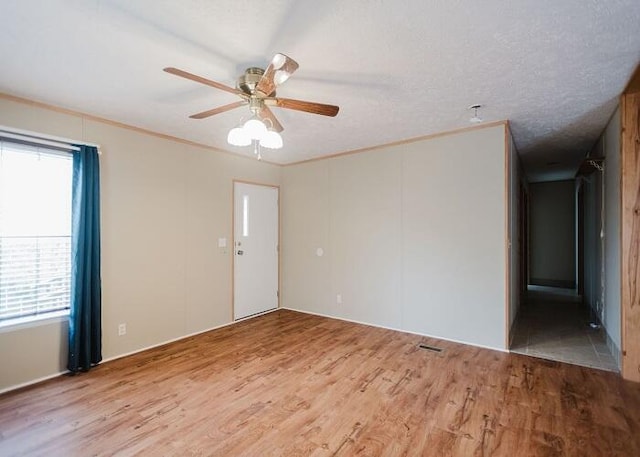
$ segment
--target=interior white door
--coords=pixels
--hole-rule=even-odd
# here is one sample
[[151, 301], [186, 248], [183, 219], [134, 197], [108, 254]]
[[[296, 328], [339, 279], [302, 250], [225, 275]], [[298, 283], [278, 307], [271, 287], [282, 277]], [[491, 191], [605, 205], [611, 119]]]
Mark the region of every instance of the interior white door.
[[234, 187], [234, 320], [239, 319], [276, 308], [278, 304], [278, 263], [278, 235], [279, 231], [278, 188], [267, 186], [235, 182]]

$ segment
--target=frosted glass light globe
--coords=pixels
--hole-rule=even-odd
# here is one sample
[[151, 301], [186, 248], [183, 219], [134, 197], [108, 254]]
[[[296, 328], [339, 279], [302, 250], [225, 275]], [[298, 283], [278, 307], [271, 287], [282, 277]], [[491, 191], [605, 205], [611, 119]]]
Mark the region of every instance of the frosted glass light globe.
[[267, 128], [263, 122], [256, 118], [251, 118], [244, 124], [243, 129], [246, 134], [252, 139], [259, 140], [267, 133]]
[[247, 146], [251, 144], [251, 138], [243, 129], [239, 127], [235, 127], [229, 131], [227, 139], [228, 143], [235, 146]]
[[273, 130], [269, 130], [265, 134], [260, 141], [260, 146], [263, 147], [273, 149], [279, 149], [283, 147], [283, 141], [281, 135], [277, 132]]

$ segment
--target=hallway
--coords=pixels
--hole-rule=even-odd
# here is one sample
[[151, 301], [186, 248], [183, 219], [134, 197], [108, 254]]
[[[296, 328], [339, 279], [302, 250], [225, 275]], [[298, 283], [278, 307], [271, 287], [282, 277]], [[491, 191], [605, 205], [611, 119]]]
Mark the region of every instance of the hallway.
[[603, 329], [593, 329], [590, 325], [590, 316], [588, 307], [581, 304], [579, 299], [572, 290], [535, 286], [530, 286], [515, 323], [511, 351], [526, 355], [611, 371], [619, 371], [615, 360], [606, 344], [606, 335]]

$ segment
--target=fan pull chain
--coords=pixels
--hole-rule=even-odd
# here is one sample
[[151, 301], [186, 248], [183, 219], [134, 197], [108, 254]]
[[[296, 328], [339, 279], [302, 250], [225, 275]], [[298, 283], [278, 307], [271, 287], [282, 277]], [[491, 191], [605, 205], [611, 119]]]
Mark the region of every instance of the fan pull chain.
[[254, 154], [256, 155], [258, 160], [261, 160], [261, 150], [260, 145], [258, 140], [252, 140], [254, 147]]

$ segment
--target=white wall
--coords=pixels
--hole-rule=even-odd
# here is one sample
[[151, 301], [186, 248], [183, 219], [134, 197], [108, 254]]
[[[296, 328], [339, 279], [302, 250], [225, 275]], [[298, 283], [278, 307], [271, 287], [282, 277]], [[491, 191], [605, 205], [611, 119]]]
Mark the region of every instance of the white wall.
[[573, 180], [569, 181], [561, 181], [534, 183], [530, 183], [530, 225], [531, 229], [530, 238], [530, 282], [534, 284], [558, 287], [574, 288], [576, 276], [575, 257], [575, 185]]
[[[252, 160], [217, 152], [78, 116], [0, 97], [0, 124], [100, 144], [104, 152], [101, 158], [103, 321], [103, 357], [112, 358], [231, 322], [231, 249], [224, 255], [217, 247], [218, 236], [231, 240], [232, 182], [234, 178], [281, 185], [283, 306], [502, 349], [505, 345], [505, 128], [501, 125], [353, 155], [282, 168]], [[63, 318], [34, 325], [0, 330], [0, 391], [65, 371], [66, 362], [66, 323]], [[127, 336], [117, 337], [118, 323], [127, 323]], [[343, 305], [336, 304], [336, 293], [343, 295]], [[316, 256], [317, 247], [325, 248], [323, 257]]]
[[[217, 247], [218, 236], [231, 239], [232, 179], [236, 178], [280, 185], [280, 167], [161, 138], [94, 120], [0, 98], [0, 124], [100, 144], [104, 152], [101, 159], [103, 322], [103, 357], [110, 358], [231, 322], [231, 249], [225, 255]], [[0, 337], [0, 390], [65, 371], [66, 362], [66, 322], [55, 320], [41, 325], [2, 330]], [[127, 323], [127, 336], [117, 337], [118, 323]]]
[[[283, 306], [291, 308], [495, 348], [505, 349], [506, 264], [505, 125], [499, 125], [356, 154], [284, 167], [281, 202], [283, 218]], [[324, 250], [324, 256], [316, 256], [317, 247]], [[336, 302], [336, 294], [342, 295], [342, 304]]]

